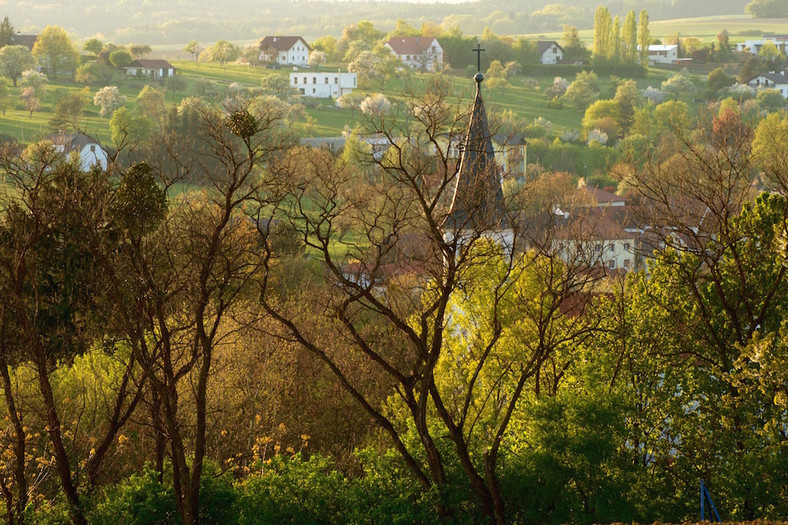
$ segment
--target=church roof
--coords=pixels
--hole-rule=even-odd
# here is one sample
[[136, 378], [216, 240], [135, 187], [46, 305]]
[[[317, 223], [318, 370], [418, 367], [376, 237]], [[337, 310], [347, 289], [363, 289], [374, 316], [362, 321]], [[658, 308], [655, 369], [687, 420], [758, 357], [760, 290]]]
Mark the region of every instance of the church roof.
[[499, 228], [504, 218], [503, 194], [500, 182], [500, 170], [495, 161], [493, 145], [481, 92], [482, 73], [478, 73], [474, 78], [476, 82], [476, 94], [467, 133], [463, 141], [459, 166], [449, 219], [449, 226], [456, 230]]

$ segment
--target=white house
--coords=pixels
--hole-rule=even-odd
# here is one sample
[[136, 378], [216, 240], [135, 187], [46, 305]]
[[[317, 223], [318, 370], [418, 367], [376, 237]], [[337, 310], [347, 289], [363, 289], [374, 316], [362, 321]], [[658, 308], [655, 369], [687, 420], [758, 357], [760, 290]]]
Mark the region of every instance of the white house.
[[298, 90], [301, 95], [316, 98], [337, 98], [345, 94], [352, 92], [357, 86], [357, 73], [321, 72], [301, 72], [299, 73], [290, 73], [290, 87]]
[[556, 64], [562, 62], [563, 51], [562, 47], [555, 41], [537, 41], [537, 51], [540, 63], [545, 64]]
[[[673, 64], [677, 62], [678, 58], [678, 45], [672, 44], [674, 45], [649, 45], [648, 50], [650, 63], [663, 64]], [[637, 49], [641, 49], [639, 45]]]
[[442, 68], [444, 59], [444, 53], [440, 44], [436, 38], [430, 37], [403, 36], [401, 37], [393, 37], [384, 45], [399, 57], [405, 65], [425, 71], [438, 70]]
[[169, 77], [175, 74], [175, 67], [165, 60], [157, 59], [140, 59], [132, 62], [125, 69], [127, 76], [141, 76], [148, 77], [152, 79], [161, 79]]
[[585, 208], [578, 208], [569, 213], [556, 209], [557, 227], [553, 235], [552, 246], [565, 261], [584, 264], [590, 267], [603, 267], [608, 270], [630, 271], [640, 266], [643, 262], [642, 229], [635, 224], [630, 210], [626, 207], [593, 206]]
[[750, 86], [757, 89], [763, 88], [766, 89], [774, 89], [780, 92], [784, 97], [788, 97], [788, 74], [784, 71], [777, 73], [768, 73], [759, 75], [746, 83]]
[[785, 54], [788, 50], [788, 36], [774, 36], [766, 39], [748, 40], [736, 44], [736, 51], [748, 51], [753, 54], [757, 54], [766, 42], [770, 42], [776, 45], [779, 50]]
[[64, 134], [66, 133], [58, 133], [49, 137], [57, 151], [65, 155], [74, 154], [78, 155], [80, 159], [81, 170], [87, 171], [96, 165], [103, 169], [107, 169], [108, 159], [108, 154], [98, 141], [82, 133]]
[[261, 62], [268, 62], [283, 65], [307, 65], [309, 56], [312, 49], [301, 36], [266, 36], [260, 41], [259, 46], [260, 53], [259, 57]]

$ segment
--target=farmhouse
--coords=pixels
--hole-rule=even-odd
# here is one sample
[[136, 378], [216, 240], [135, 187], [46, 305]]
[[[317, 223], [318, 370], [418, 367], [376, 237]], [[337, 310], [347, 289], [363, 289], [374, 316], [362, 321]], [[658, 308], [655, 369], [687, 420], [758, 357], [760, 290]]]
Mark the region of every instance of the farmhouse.
[[304, 96], [318, 98], [337, 98], [345, 94], [352, 92], [357, 86], [357, 73], [344, 73], [336, 72], [330, 73], [324, 72], [318, 73], [290, 73], [290, 87], [296, 89]]
[[[649, 61], [650, 63], [659, 64], [675, 64], [678, 60], [678, 45], [648, 45]], [[637, 49], [641, 49], [639, 45]]]
[[67, 155], [74, 154], [79, 157], [81, 169], [86, 172], [94, 166], [98, 166], [102, 169], [107, 169], [108, 157], [107, 153], [101, 145], [94, 139], [82, 133], [65, 134], [61, 132], [48, 137], [52, 142], [56, 151]]
[[563, 49], [556, 41], [537, 41], [537, 51], [539, 58], [539, 62], [543, 64], [556, 64], [561, 62], [563, 58]]
[[768, 73], [759, 75], [747, 82], [748, 86], [758, 89], [774, 89], [780, 92], [784, 97], [788, 97], [788, 76], [785, 71], [778, 73]]
[[405, 65], [425, 71], [439, 70], [443, 66], [444, 56], [443, 50], [437, 39], [429, 37], [402, 36], [404, 37], [393, 37], [384, 45], [399, 57]]
[[128, 66], [124, 68], [128, 76], [147, 77], [153, 79], [161, 79], [166, 78], [175, 74], [175, 67], [165, 60], [159, 59], [139, 59], [134, 61]]
[[301, 36], [266, 36], [259, 42], [260, 61], [284, 65], [307, 65], [309, 56], [312, 49]]

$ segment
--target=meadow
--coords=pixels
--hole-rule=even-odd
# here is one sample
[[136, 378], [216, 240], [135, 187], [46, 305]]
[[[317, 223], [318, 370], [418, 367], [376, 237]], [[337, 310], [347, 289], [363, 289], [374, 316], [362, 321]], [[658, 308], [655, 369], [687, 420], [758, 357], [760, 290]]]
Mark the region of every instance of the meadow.
[[[163, 83], [127, 78], [118, 73], [112, 83], [119, 86], [120, 91], [126, 98], [126, 107], [131, 111], [135, 111], [137, 94], [148, 84], [165, 91], [165, 103], [175, 105], [188, 96], [203, 96], [217, 103], [221, 103], [230, 84], [237, 83], [250, 90], [260, 86], [261, 80], [268, 75], [277, 75], [287, 78], [292, 69], [273, 71], [241, 64], [200, 63], [185, 60], [172, 62], [185, 84], [185, 88], [176, 92], [167, 89]], [[41, 100], [41, 108], [31, 114], [23, 108], [19, 97], [20, 89], [9, 87], [9, 108], [0, 118], [0, 132], [27, 144], [58, 131], [49, 124], [57, 101], [65, 92], [85, 92], [86, 103], [79, 124], [80, 128], [106, 145], [111, 144], [109, 119], [99, 117], [99, 107], [93, 104], [93, 97], [101, 85], [86, 86], [70, 81], [59, 79], [48, 84]], [[529, 75], [527, 73], [510, 78], [508, 86], [489, 88], [483, 83], [486, 105], [491, 113], [510, 110], [528, 123], [541, 116], [552, 122], [556, 135], [567, 129], [579, 129], [582, 116], [571, 104], [565, 104], [562, 109], [548, 108], [543, 90], [552, 84], [554, 77], [563, 75], [560, 65], [553, 74]], [[307, 118], [293, 123], [293, 127], [300, 135], [320, 137], [339, 136], [346, 127], [352, 128], [364, 121], [361, 111], [336, 108], [334, 99], [310, 100], [306, 112]], [[411, 85], [417, 86], [429, 80], [431, 75], [414, 73], [395, 77], [382, 86], [376, 83], [358, 91], [363, 94], [383, 93], [392, 100], [402, 99]], [[461, 103], [465, 100], [470, 105], [473, 96], [474, 82], [463, 73], [458, 75], [447, 75]], [[669, 73], [661, 70], [651, 70], [647, 78], [635, 79], [641, 89], [651, 85], [657, 86]], [[603, 77], [599, 81], [601, 98], [611, 97], [614, 90], [612, 79]], [[539, 89], [526, 86], [526, 80], [539, 82]], [[321, 71], [336, 70], [336, 65], [321, 67]], [[565, 75], [570, 81], [573, 75]]]

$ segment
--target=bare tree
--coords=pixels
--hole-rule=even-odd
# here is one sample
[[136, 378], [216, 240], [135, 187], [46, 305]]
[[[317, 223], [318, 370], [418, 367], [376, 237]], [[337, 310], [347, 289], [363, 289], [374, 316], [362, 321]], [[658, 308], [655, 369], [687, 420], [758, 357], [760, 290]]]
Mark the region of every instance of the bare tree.
[[[576, 328], [557, 328], [562, 299], [582, 289], [588, 274], [570, 270], [545, 241], [542, 252], [525, 250], [522, 226], [524, 219], [512, 195], [501, 197], [499, 174], [473, 142], [465, 142], [466, 163], [477, 163], [474, 180], [457, 182], [463, 173], [453, 153], [455, 143], [469, 133], [467, 111], [449, 105], [450, 91], [439, 81], [394, 114], [371, 114], [368, 131], [377, 139], [366, 161], [374, 167], [366, 178], [326, 151], [296, 150], [279, 161], [284, 176], [267, 194], [275, 198], [264, 207], [270, 220], [285, 220], [299, 234], [307, 250], [318, 255], [325, 272], [323, 284], [314, 283], [304, 293], [313, 303], [300, 299], [294, 305], [272, 291], [282, 260], [269, 245], [261, 296], [264, 308], [280, 324], [279, 336], [299, 343], [322, 361], [390, 439], [424, 490], [447, 488], [447, 459], [438, 444], [436, 433], [445, 434], [485, 515], [501, 524], [506, 521], [505, 504], [496, 472], [500, 447], [527, 382], [536, 376], [556, 349], [590, 331], [578, 316]], [[532, 312], [539, 336], [528, 335], [526, 356], [515, 356], [498, 379], [490, 379], [501, 357], [502, 336], [513, 337], [511, 304], [520, 292], [523, 304], [533, 304], [533, 292], [539, 298]], [[479, 272], [484, 276], [486, 299], [477, 323], [467, 327], [474, 342], [470, 347], [463, 345], [453, 354], [450, 346], [464, 329], [456, 319], [474, 309], [464, 303], [466, 290], [478, 290]], [[446, 387], [447, 362], [461, 355], [471, 370], [461, 393]], [[384, 380], [373, 385], [341, 364], [351, 356], [368, 363]], [[525, 272], [534, 272], [542, 289], [536, 292], [518, 289]], [[393, 414], [379, 401], [391, 394], [401, 402], [402, 414]], [[480, 413], [495, 413], [491, 427], [479, 428]], [[411, 448], [407, 427], [417, 435], [418, 449]], [[441, 503], [441, 513], [451, 515], [452, 509]]]

